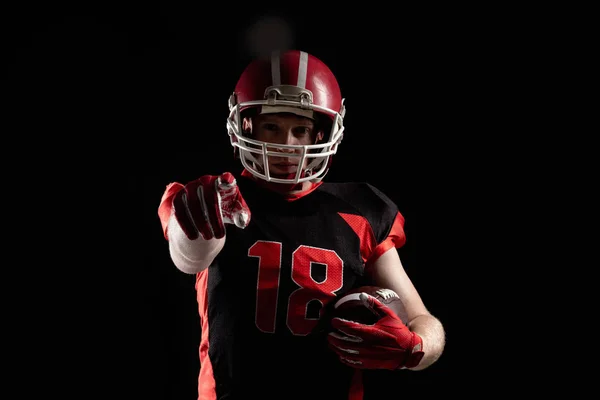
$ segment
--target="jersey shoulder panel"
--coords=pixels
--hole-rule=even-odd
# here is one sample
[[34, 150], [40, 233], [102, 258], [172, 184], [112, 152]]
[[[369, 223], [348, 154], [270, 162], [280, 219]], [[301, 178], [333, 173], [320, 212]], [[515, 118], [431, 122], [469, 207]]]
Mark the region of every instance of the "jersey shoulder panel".
[[318, 190], [335, 197], [347, 206], [347, 212], [362, 216], [367, 220], [373, 231], [377, 243], [383, 242], [387, 237], [400, 214], [397, 205], [384, 193], [369, 183], [363, 182], [333, 183], [328, 182], [322, 185]]

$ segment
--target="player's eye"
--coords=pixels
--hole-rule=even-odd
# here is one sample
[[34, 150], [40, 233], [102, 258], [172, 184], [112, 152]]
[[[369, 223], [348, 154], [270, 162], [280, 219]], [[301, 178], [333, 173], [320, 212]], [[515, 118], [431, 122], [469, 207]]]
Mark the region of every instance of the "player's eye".
[[270, 131], [274, 131], [278, 130], [278, 125], [273, 123], [263, 123], [261, 126], [262, 129]]
[[312, 128], [307, 126], [298, 126], [293, 129], [293, 133], [296, 135], [307, 135], [311, 133], [312, 132]]

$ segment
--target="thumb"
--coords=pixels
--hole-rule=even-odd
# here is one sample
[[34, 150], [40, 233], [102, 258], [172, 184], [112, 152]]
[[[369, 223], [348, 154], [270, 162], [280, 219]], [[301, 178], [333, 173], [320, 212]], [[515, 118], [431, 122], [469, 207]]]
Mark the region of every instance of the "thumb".
[[221, 191], [227, 191], [235, 187], [237, 183], [235, 177], [229, 172], [225, 172], [222, 174], [217, 178], [218, 182], [218, 189]]
[[215, 183], [220, 202], [223, 220], [225, 223], [234, 224], [238, 227], [243, 229], [249, 224], [250, 216], [250, 211], [241, 194], [234, 176], [230, 172], [225, 172], [218, 177]]
[[375, 314], [381, 318], [388, 316], [390, 317], [397, 318], [394, 313], [390, 308], [386, 306], [373, 296], [363, 292], [359, 294], [359, 298], [363, 304], [365, 306], [371, 310]]

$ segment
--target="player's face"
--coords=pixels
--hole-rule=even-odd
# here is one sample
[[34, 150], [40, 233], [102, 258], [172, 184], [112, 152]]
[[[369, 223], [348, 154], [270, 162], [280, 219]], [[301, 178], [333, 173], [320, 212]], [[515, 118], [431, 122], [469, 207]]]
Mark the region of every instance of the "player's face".
[[[322, 133], [315, 131], [315, 126], [313, 120], [292, 114], [282, 113], [277, 114], [265, 114], [257, 116], [252, 123], [252, 130], [254, 138], [261, 141], [269, 143], [289, 145], [310, 145], [315, 143], [323, 137]], [[269, 170], [276, 174], [291, 174], [296, 172], [300, 161], [300, 157], [269, 157]], [[274, 148], [268, 150], [293, 153], [294, 149], [288, 149]]]

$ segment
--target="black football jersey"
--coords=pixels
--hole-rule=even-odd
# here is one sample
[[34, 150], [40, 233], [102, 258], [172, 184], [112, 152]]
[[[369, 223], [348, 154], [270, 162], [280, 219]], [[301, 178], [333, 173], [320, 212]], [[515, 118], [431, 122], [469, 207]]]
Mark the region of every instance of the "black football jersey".
[[369, 283], [369, 265], [376, 257], [392, 247], [401, 247], [404, 243], [404, 219], [393, 202], [376, 188], [366, 183], [322, 183], [309, 194], [292, 200], [261, 187], [251, 178], [242, 175], [238, 180], [239, 188], [252, 213], [250, 223], [244, 230], [228, 225], [225, 246], [209, 268], [198, 274], [196, 285], [202, 332], [200, 356], [199, 398], [203, 400], [246, 399], [321, 399], [332, 400], [367, 399], [368, 389], [355, 380], [354, 370], [342, 364], [327, 346], [329, 310], [337, 297], [354, 287]]

